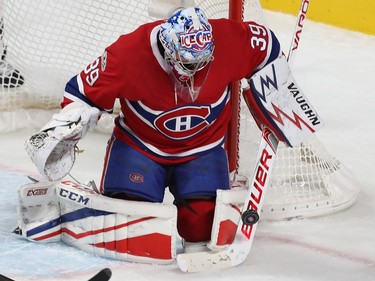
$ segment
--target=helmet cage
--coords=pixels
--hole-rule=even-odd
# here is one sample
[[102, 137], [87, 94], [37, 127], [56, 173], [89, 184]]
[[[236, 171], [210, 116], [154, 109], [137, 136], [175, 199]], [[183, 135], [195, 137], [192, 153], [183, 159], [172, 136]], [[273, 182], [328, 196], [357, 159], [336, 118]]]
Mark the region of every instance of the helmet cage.
[[176, 70], [182, 71], [184, 73], [189, 76], [193, 75], [198, 71], [202, 70], [204, 68], [214, 59], [213, 52], [214, 47], [213, 46], [212, 51], [208, 55], [204, 56], [197, 57], [193, 59], [188, 60], [183, 57], [178, 50], [173, 51], [175, 55], [173, 58], [172, 55], [168, 52], [166, 52], [165, 58], [168, 63], [176, 68]]

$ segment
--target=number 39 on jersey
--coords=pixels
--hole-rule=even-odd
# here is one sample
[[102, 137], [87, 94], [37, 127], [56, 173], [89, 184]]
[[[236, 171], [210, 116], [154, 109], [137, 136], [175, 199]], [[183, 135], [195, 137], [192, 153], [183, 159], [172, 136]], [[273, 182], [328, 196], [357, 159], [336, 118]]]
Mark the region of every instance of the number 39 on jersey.
[[254, 23], [250, 23], [249, 26], [252, 36], [250, 40], [251, 47], [254, 49], [260, 48], [258, 49], [261, 51], [262, 51], [266, 50], [267, 44], [267, 39], [268, 35], [267, 30], [263, 27]]

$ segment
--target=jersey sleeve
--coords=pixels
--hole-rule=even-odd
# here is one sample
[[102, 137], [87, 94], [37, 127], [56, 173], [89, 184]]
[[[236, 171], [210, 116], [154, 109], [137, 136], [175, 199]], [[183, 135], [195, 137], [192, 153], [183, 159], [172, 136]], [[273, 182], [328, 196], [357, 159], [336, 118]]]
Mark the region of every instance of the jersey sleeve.
[[252, 65], [253, 69], [253, 73], [261, 69], [266, 65], [278, 58], [282, 53], [280, 44], [273, 31], [266, 27], [255, 22], [249, 21], [251, 22], [244, 22], [244, 24], [248, 30], [248, 35], [249, 39], [248, 44], [250, 57], [255, 57], [254, 65]]
[[106, 48], [102, 55], [88, 65], [78, 74], [69, 80], [71, 81], [66, 84], [62, 108], [71, 102], [76, 101], [98, 108], [102, 111], [112, 113], [115, 101], [118, 96], [119, 90], [123, 86], [124, 80], [120, 78], [127, 74], [126, 73], [120, 52], [118, 46], [119, 42], [115, 42], [114, 44]]
[[212, 21], [213, 31], [213, 36], [215, 44], [214, 59], [218, 68], [225, 70], [228, 73], [232, 73], [232, 82], [244, 78], [249, 78], [254, 73], [281, 55], [281, 51], [280, 44], [273, 32], [269, 28], [252, 21], [242, 22], [221, 19]]

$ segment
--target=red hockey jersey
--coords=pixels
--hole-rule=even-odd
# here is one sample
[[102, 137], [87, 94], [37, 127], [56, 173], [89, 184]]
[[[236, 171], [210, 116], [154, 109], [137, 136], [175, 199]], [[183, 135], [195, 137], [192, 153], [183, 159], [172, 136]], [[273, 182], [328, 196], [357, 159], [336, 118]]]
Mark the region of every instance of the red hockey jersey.
[[253, 22], [242, 23], [224, 19], [210, 20], [215, 48], [213, 54], [214, 58], [206, 73], [202, 70], [195, 74], [197, 83], [203, 83], [198, 98], [193, 102], [187, 103], [176, 96], [173, 84], [170, 79], [170, 67], [163, 58], [157, 43], [157, 34], [161, 21], [143, 25], [133, 32], [122, 36], [105, 50], [103, 54], [67, 83], [63, 106], [73, 101], [79, 101], [111, 113], [117, 98], [121, 105], [121, 114], [116, 118], [114, 132], [116, 137], [162, 164], [176, 164], [192, 159], [223, 144], [231, 115], [231, 102], [230, 83], [252, 75], [256, 71], [281, 54], [280, 45], [273, 33], [268, 29]]

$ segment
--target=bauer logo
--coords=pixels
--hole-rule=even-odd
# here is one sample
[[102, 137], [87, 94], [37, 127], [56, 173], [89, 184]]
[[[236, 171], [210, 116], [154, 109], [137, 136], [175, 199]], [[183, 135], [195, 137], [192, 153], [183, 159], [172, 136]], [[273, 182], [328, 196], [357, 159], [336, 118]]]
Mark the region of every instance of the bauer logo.
[[46, 195], [48, 190], [47, 188], [42, 188], [38, 189], [32, 189], [27, 191], [27, 196], [35, 196]]
[[[255, 181], [254, 179], [253, 186], [249, 188], [252, 190], [251, 194], [251, 198], [248, 203], [246, 210], [251, 210], [258, 211], [261, 200], [265, 190], [266, 184], [269, 179], [269, 173], [270, 166], [267, 162], [272, 159], [273, 156], [264, 148], [260, 157], [258, 166], [256, 170]], [[247, 239], [251, 238], [253, 231], [253, 225], [249, 225], [243, 224], [241, 230], [241, 231]]]

